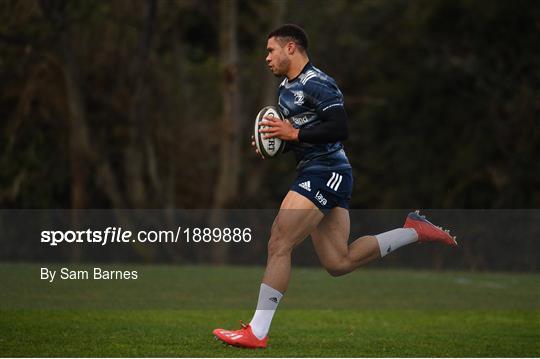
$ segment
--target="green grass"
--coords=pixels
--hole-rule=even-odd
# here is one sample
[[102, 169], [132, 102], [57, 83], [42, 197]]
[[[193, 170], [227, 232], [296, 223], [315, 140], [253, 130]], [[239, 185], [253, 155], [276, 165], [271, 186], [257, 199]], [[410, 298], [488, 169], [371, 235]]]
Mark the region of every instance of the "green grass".
[[123, 357], [128, 356], [283, 357], [437, 356], [470, 357], [540, 357], [540, 276], [531, 274], [444, 272], [392, 270], [360, 270], [342, 278], [332, 278], [321, 270], [294, 268], [291, 286], [274, 318], [269, 349], [252, 351], [225, 346], [212, 339], [211, 330], [216, 327], [237, 328], [239, 319], [249, 321], [255, 305], [262, 268], [236, 267], [114, 266], [139, 271], [140, 278], [135, 281], [64, 281], [49, 283], [39, 280], [39, 266], [26, 264], [0, 264], [0, 356], [72, 356]]

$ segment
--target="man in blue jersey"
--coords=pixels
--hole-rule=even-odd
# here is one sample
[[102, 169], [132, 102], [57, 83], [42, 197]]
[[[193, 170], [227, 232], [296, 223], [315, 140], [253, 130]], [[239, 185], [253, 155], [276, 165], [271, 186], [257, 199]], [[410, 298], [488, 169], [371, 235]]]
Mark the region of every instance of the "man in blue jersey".
[[329, 273], [334, 276], [344, 275], [375, 259], [380, 258], [405, 245], [416, 242], [437, 241], [450, 245], [458, 245], [449, 233], [434, 225], [416, 212], [410, 213], [406, 219], [404, 227], [373, 236], [363, 236], [348, 245], [350, 222], [348, 209], [353, 185], [352, 169], [341, 142], [348, 137], [347, 117], [342, 93], [332, 78], [311, 64], [307, 54], [308, 40], [305, 30], [295, 25], [284, 25], [270, 33], [268, 37], [266, 62], [274, 75], [285, 78], [279, 86], [279, 108], [288, 121], [267, 118], [260, 124], [268, 127], [259, 131], [267, 138], [277, 137], [287, 142], [287, 148], [296, 154], [298, 175], [282, 203], [273, 225], [268, 246], [268, 258], [265, 273], [261, 283], [257, 308], [251, 322], [238, 330], [215, 329], [213, 334], [225, 343], [246, 348], [266, 348], [271, 321], [279, 303], [287, 289], [291, 273], [291, 254], [294, 248], [310, 235], [320, 261]]

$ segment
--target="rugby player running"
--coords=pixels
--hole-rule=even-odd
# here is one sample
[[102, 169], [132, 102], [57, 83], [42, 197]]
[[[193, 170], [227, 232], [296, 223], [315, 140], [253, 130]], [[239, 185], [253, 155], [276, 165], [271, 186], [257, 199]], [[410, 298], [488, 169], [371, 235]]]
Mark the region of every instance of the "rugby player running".
[[231, 345], [249, 348], [263, 348], [267, 346], [269, 328], [275, 312], [288, 286], [291, 273], [291, 256], [293, 249], [310, 235], [315, 249], [321, 263], [332, 276], [344, 275], [373, 260], [381, 258], [409, 243], [436, 241], [456, 246], [455, 238], [441, 228], [434, 225], [417, 212], [410, 213], [405, 220], [404, 228], [398, 228], [373, 236], [362, 236], [349, 245], [350, 221], [348, 209], [353, 185], [352, 169], [341, 142], [348, 137], [347, 119], [342, 93], [333, 79], [311, 64], [307, 54], [308, 39], [304, 30], [296, 25], [286, 24], [268, 34], [266, 63], [275, 76], [285, 77], [278, 90], [278, 100], [280, 111], [289, 121], [266, 118], [261, 124], [269, 127], [259, 130], [268, 138], [277, 137], [287, 142], [287, 148], [296, 154], [298, 175], [283, 201], [273, 224], [269, 241], [267, 264], [260, 288], [258, 303], [252, 321], [238, 330], [215, 329], [213, 333], [220, 340]]

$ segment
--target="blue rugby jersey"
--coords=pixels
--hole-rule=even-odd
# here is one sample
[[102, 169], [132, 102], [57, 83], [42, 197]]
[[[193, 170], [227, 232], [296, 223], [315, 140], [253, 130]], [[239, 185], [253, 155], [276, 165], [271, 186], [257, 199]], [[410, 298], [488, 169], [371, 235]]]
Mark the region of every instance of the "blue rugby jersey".
[[[280, 110], [285, 118], [289, 119], [295, 128], [309, 128], [321, 124], [320, 114], [333, 106], [344, 106], [343, 96], [334, 79], [324, 73], [309, 62], [297, 77], [290, 81], [286, 78], [278, 87], [278, 102]], [[318, 169], [335, 170], [351, 168], [341, 142], [337, 142], [322, 144], [312, 144], [292, 141], [287, 143], [286, 149], [295, 152], [298, 170]]]

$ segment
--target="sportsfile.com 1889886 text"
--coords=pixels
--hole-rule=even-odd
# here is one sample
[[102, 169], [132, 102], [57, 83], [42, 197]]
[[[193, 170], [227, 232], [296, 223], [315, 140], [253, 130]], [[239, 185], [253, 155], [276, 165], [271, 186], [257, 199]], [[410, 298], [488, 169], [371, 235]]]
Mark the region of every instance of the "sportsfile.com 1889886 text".
[[212, 228], [208, 227], [177, 227], [176, 231], [170, 230], [141, 230], [134, 233], [131, 231], [122, 229], [121, 227], [108, 227], [103, 230], [68, 230], [64, 231], [56, 230], [45, 230], [41, 232], [41, 242], [50, 246], [56, 246], [63, 243], [88, 243], [105, 245], [111, 243], [176, 243], [180, 242], [191, 243], [216, 243], [220, 242], [227, 243], [249, 243], [252, 238], [252, 230], [248, 227], [243, 228], [237, 227], [232, 228], [226, 227], [222, 228], [216, 227]]

